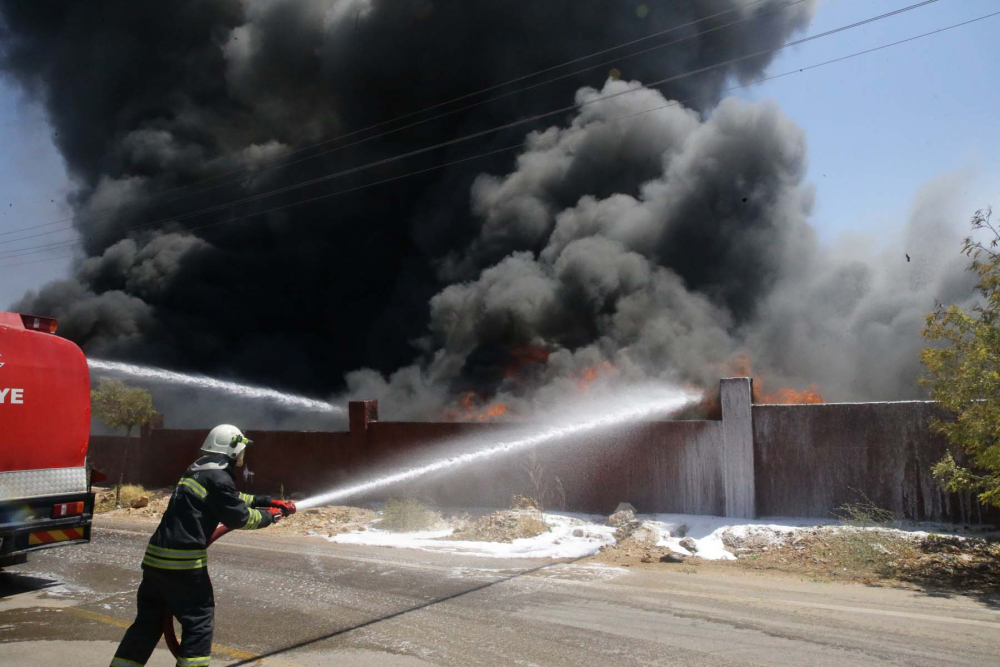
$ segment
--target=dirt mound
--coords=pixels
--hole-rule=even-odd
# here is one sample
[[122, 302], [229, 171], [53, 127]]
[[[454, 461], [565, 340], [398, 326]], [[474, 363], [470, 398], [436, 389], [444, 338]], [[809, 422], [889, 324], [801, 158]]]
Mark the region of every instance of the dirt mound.
[[368, 529], [369, 525], [377, 519], [377, 513], [370, 509], [345, 506], [334, 506], [304, 510], [282, 520], [276, 525], [267, 530], [276, 532], [309, 535], [322, 535], [331, 536], [342, 533], [363, 531]]
[[795, 539], [802, 531], [787, 531], [777, 530], [768, 526], [746, 525], [728, 529], [723, 532], [721, 538], [724, 546], [734, 553], [764, 551], [783, 545], [788, 541]]
[[1000, 541], [975, 538], [964, 539], [931, 535], [919, 541], [919, 553], [907, 559], [900, 559], [894, 564], [897, 577], [905, 581], [924, 584], [946, 582], [950, 584], [968, 588], [987, 587], [995, 592], [1000, 589]]
[[500, 542], [510, 543], [516, 539], [536, 537], [550, 530], [549, 526], [544, 522], [540, 513], [533, 510], [503, 510], [475, 519], [462, 520], [457, 521], [458, 525], [455, 532], [447, 539], [473, 541]]
[[616, 543], [602, 548], [600, 552], [593, 557], [594, 562], [627, 567], [642, 563], [679, 563], [684, 562], [684, 557], [663, 546], [657, 546], [660, 536], [657, 530], [640, 524], [636, 526], [628, 525], [616, 529]]
[[158, 520], [166, 509], [174, 488], [167, 488], [150, 490], [138, 485], [123, 485], [121, 492], [122, 509], [116, 509], [116, 496], [114, 487], [92, 487], [95, 494], [95, 514], [118, 518], [136, 518], [154, 520]]
[[838, 526], [801, 530], [766, 544], [753, 544], [753, 540], [734, 542], [739, 564], [748, 569], [793, 572], [816, 580], [856, 581], [866, 583], [899, 581], [934, 587], [945, 586], [962, 589], [991, 588], [995, 591], [1000, 582], [1000, 544], [995, 540], [930, 535], [922, 536], [884, 528], [864, 529]]

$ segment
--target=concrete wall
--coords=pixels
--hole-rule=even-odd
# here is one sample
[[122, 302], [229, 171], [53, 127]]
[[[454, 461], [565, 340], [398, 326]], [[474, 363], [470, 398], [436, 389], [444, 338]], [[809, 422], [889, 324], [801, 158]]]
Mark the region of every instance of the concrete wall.
[[[88, 464], [94, 469], [107, 476], [109, 482], [117, 483], [122, 469], [123, 459], [125, 466], [124, 483], [137, 483], [141, 478], [140, 467], [140, 460], [143, 450], [139, 437], [128, 438], [124, 436], [103, 436], [91, 435], [88, 452]], [[128, 446], [128, 456], [124, 455]]]
[[[724, 476], [724, 430], [722, 421], [661, 421], [632, 424], [588, 438], [579, 438], [530, 451], [499, 457], [486, 463], [463, 468], [460, 474], [442, 473], [405, 485], [389, 488], [354, 501], [377, 500], [392, 496], [413, 495], [435, 504], [463, 507], [506, 507], [514, 493], [540, 498], [547, 507], [607, 514], [621, 501], [632, 502], [640, 511], [721, 514], [726, 511]], [[351, 429], [346, 433], [308, 432], [247, 432], [254, 444], [247, 456], [247, 465], [254, 477], [239, 481], [241, 488], [258, 493], [295, 492], [310, 495], [439, 458], [443, 454], [463, 452], [480, 443], [492, 444], [520, 433], [509, 425], [470, 423], [378, 423], [376, 403], [360, 402], [350, 405]], [[196, 457], [207, 430], [158, 429], [145, 432], [135, 451], [140, 452], [135, 480], [154, 488], [173, 486]], [[95, 451], [111, 451], [96, 439]], [[747, 386], [738, 385], [733, 390], [748, 392]]]
[[825, 517], [844, 503], [858, 501], [862, 493], [877, 505], [910, 519], [925, 520], [977, 521], [983, 511], [972, 498], [943, 493], [933, 478], [930, 468], [948, 452], [947, 442], [928, 428], [937, 406], [929, 401], [882, 403], [797, 405], [757, 405], [753, 407], [753, 425], [757, 513], [766, 516], [806, 516]]
[[[439, 474], [355, 499], [359, 501], [381, 500], [393, 496], [415, 496], [434, 504], [462, 507], [505, 507], [515, 493], [542, 498], [546, 506], [607, 514], [621, 501], [630, 502], [643, 511], [721, 514], [725, 509], [721, 463], [722, 422], [694, 421], [639, 423], [595, 438], [562, 443], [545, 451], [505, 456], [462, 469], [461, 474]], [[490, 424], [438, 423], [373, 423], [366, 425], [365, 433], [287, 432], [247, 432], [254, 444], [246, 458], [253, 478], [239, 481], [241, 489], [259, 493], [295, 492], [310, 495], [425, 462], [462, 443], [479, 440], [494, 442], [509, 436], [503, 427]], [[207, 430], [156, 429], [132, 451], [142, 450], [141, 469], [135, 480], [154, 488], [173, 486], [197, 455]]]
[[[277, 492], [284, 486], [290, 491], [298, 489], [310, 493], [321, 490], [333, 480], [348, 479], [346, 471], [357, 466], [360, 460], [357, 450], [352, 447], [348, 433], [259, 431], [248, 431], [247, 436], [255, 443], [247, 456], [247, 470], [253, 473], [252, 479], [240, 480], [242, 488], [260, 492]], [[200, 455], [199, 451], [208, 430], [156, 429], [143, 444], [142, 477], [143, 483], [154, 488], [173, 486], [191, 463]]]
[[[972, 498], [941, 493], [929, 471], [943, 455], [947, 447], [927, 426], [935, 405], [921, 402], [784, 406], [752, 404], [752, 384], [748, 378], [734, 378], [720, 383], [721, 420], [643, 422], [462, 468], [460, 473], [437, 473], [406, 485], [383, 489], [351, 502], [378, 500], [393, 496], [414, 496], [433, 504], [456, 507], [505, 507], [514, 493], [537, 497], [548, 507], [606, 514], [623, 500], [644, 512], [707, 514], [745, 518], [757, 516], [798, 516], [829, 517], [837, 507], [865, 495], [875, 503], [910, 519], [1000, 522], [1000, 515], [983, 511]], [[509, 424], [379, 422], [376, 402], [364, 401], [350, 404], [350, 432], [248, 432], [255, 443], [246, 460], [253, 477], [237, 482], [245, 490], [257, 493], [295, 492], [310, 495], [355, 483], [512, 437]], [[127, 478], [155, 488], [173, 486], [197, 455], [207, 430], [146, 429], [138, 446], [131, 449]], [[123, 438], [92, 438], [91, 454], [115, 475]]]
[[721, 380], [720, 399], [723, 418], [722, 422], [723, 440], [722, 473], [725, 496], [724, 517], [752, 518], [756, 515], [755, 506], [754, 448], [752, 418], [752, 380], [748, 378], [733, 378]]
[[[515, 493], [539, 498], [548, 507], [607, 514], [621, 501], [629, 502], [642, 511], [718, 514], [725, 511], [721, 472], [721, 422], [662, 422], [635, 424], [597, 436], [558, 443], [537, 450], [497, 458], [483, 464], [470, 466], [454, 474], [444, 473], [401, 488], [397, 487], [386, 493], [414, 495], [440, 505], [467, 507], [505, 507]], [[373, 424], [369, 445], [375, 458], [391, 470], [413, 461], [422, 462], [464, 440], [473, 442], [486, 434], [493, 443], [511, 436], [500, 427], [478, 424]]]

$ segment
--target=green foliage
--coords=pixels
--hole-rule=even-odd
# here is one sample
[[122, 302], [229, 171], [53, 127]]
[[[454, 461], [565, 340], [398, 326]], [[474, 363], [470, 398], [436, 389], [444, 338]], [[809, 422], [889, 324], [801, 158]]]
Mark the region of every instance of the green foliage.
[[148, 424], [155, 415], [151, 395], [146, 389], [130, 387], [119, 381], [102, 380], [97, 390], [91, 392], [92, 409], [94, 416], [111, 429], [125, 428], [129, 437], [135, 426]]
[[[97, 389], [91, 392], [92, 411], [95, 417], [111, 429], [126, 428], [126, 436], [130, 437], [134, 426], [148, 424], [156, 414], [153, 406], [151, 394], [146, 389], [130, 387], [119, 381], [102, 380]], [[122, 489], [129, 449], [127, 441], [123, 451], [120, 475], [116, 489], [116, 507], [122, 507]]]
[[953, 415], [955, 419], [937, 419], [932, 426], [967, 455], [971, 468], [960, 466], [950, 454], [933, 468], [934, 475], [947, 490], [954, 492], [977, 492], [982, 503], [1000, 507], [1000, 252], [1000, 233], [991, 220], [992, 210], [986, 209], [977, 212], [971, 221], [975, 235], [964, 239], [963, 251], [971, 260], [969, 269], [978, 276], [976, 289], [980, 297], [979, 303], [966, 311], [955, 305], [938, 307], [928, 315], [923, 337], [933, 344], [920, 353], [928, 374], [921, 383], [931, 388], [933, 398]]

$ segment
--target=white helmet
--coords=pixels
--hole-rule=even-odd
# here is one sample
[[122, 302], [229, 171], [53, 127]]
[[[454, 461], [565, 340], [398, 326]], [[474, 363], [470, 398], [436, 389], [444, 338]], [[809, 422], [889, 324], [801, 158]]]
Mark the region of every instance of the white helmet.
[[248, 440], [238, 428], [232, 425], [224, 424], [216, 427], [209, 433], [201, 449], [202, 452], [213, 454], [223, 454], [234, 460], [238, 458], [252, 441]]

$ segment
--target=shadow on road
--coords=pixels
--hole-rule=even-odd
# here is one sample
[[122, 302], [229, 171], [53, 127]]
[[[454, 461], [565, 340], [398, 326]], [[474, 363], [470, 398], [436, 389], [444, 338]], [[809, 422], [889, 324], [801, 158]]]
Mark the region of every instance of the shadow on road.
[[914, 586], [919, 594], [931, 598], [955, 598], [962, 597], [971, 599], [993, 610], [1000, 610], [1000, 584], [988, 581], [951, 581], [944, 579], [918, 575], [900, 578], [901, 580]]
[[250, 665], [260, 660], [303, 648], [321, 642], [364, 628], [393, 619], [471, 594], [554, 566], [574, 563], [583, 559], [562, 560], [522, 571], [452, 594], [361, 623], [293, 644], [288, 646], [262, 653], [233, 664], [231, 667], [238, 667], [244, 665]]
[[919, 558], [910, 562], [908, 567], [895, 573], [897, 579], [917, 587], [920, 593], [928, 597], [939, 598], [966, 597], [995, 610], [1000, 608], [1000, 543], [995, 539], [965, 539], [949, 536], [931, 536], [921, 543]]
[[44, 590], [59, 585], [58, 581], [26, 574], [0, 571], [0, 600], [4, 600], [16, 595]]

